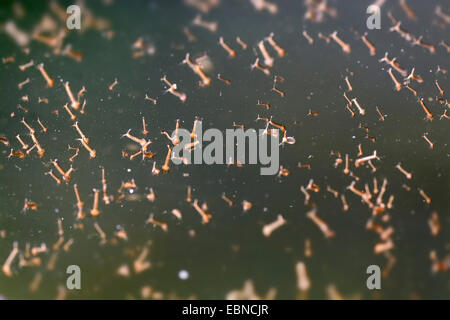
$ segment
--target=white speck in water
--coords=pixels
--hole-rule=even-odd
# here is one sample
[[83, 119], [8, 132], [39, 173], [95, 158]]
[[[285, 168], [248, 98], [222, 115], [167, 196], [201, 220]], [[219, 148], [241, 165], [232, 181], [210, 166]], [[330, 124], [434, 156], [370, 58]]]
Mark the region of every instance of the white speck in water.
[[189, 277], [189, 272], [185, 270], [180, 270], [178, 274], [178, 277], [182, 280], [187, 280]]
[[129, 168], [128, 167], [127, 172], [131, 172], [131, 169]]

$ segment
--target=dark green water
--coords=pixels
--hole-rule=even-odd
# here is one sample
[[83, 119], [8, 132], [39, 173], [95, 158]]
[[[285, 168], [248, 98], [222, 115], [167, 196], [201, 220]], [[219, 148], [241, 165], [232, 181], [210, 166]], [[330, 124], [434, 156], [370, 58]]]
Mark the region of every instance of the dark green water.
[[[370, 1], [329, 1], [340, 16], [317, 24], [303, 19], [305, 8], [302, 1], [278, 1], [278, 15], [255, 11], [249, 1], [225, 1], [202, 18], [219, 23], [216, 34], [190, 24], [197, 12], [179, 1], [118, 1], [108, 6], [96, 1], [86, 1], [95, 15], [109, 20], [115, 35], [110, 41], [100, 31], [89, 29], [82, 33], [70, 31], [65, 41], [84, 54], [82, 63], [54, 53], [45, 45], [32, 40], [28, 56], [5, 33], [0, 33], [0, 57], [15, 56], [15, 63], [0, 65], [0, 134], [9, 138], [13, 150], [19, 149], [17, 134], [31, 143], [26, 128], [19, 122], [23, 117], [38, 130], [37, 117], [49, 128], [47, 133], [38, 132], [37, 136], [47, 155], [41, 159], [34, 153], [24, 159], [8, 158], [10, 147], [0, 146], [0, 230], [6, 230], [6, 236], [0, 239], [0, 263], [4, 263], [16, 240], [22, 253], [26, 243], [37, 246], [45, 242], [50, 249], [58, 239], [57, 218], [63, 219], [64, 241], [75, 240], [69, 251], [59, 250], [54, 270], [46, 269], [52, 252], [41, 254], [42, 266], [20, 268], [17, 259], [13, 262], [13, 277], [0, 274], [0, 294], [7, 298], [56, 298], [60, 286], [65, 287], [67, 265], [79, 264], [82, 274], [82, 290], [66, 292], [69, 299], [142, 298], [141, 289], [148, 285], [168, 298], [223, 299], [229, 291], [240, 288], [250, 278], [261, 296], [276, 287], [278, 300], [297, 298], [296, 262], [304, 260], [312, 284], [308, 298], [327, 299], [326, 288], [332, 283], [344, 297], [400, 299], [450, 298], [449, 272], [431, 273], [430, 251], [435, 250], [440, 261], [449, 255], [450, 223], [449, 201], [450, 193], [448, 119], [438, 120], [446, 108], [433, 99], [438, 93], [434, 83], [437, 78], [443, 90], [450, 91], [448, 75], [434, 73], [438, 65], [448, 70], [449, 53], [437, 43], [443, 40], [450, 42], [449, 31], [433, 24], [435, 6], [440, 3], [444, 12], [450, 12], [446, 1], [407, 1], [420, 18], [416, 21], [408, 20], [396, 1], [388, 1], [382, 8], [382, 28], [367, 35], [377, 48], [376, 57], [370, 57], [367, 48], [355, 34], [367, 32], [365, 11]], [[246, 166], [206, 165], [173, 166], [167, 174], [151, 175], [153, 160], [126, 160], [120, 155], [130, 141], [119, 138], [129, 129], [140, 137], [142, 115], [147, 120], [152, 152], [160, 169], [164, 160], [168, 141], [159, 131], [173, 131], [177, 119], [190, 131], [196, 115], [203, 120], [203, 128], [231, 129], [234, 121], [248, 128], [264, 128], [264, 122], [255, 122], [257, 114], [270, 116], [287, 127], [288, 135], [296, 137], [296, 144], [280, 147], [280, 164], [292, 172], [288, 177], [259, 176], [259, 165]], [[376, 176], [380, 186], [383, 178], [389, 179], [386, 196], [395, 195], [394, 207], [389, 210], [395, 247], [391, 252], [397, 260], [388, 277], [382, 279], [382, 289], [376, 293], [366, 288], [366, 269], [371, 263], [386, 267], [386, 257], [373, 254], [374, 245], [380, 241], [375, 233], [365, 228], [372, 213], [360, 199], [346, 189], [353, 179], [342, 173], [343, 165], [335, 169], [331, 149], [356, 160], [359, 142], [367, 155], [376, 149], [381, 161], [373, 161], [378, 171], [373, 174], [368, 167], [351, 168], [361, 180], [357, 185], [360, 190]], [[74, 92], [86, 86], [86, 115], [77, 115], [81, 127], [98, 153], [93, 160], [82, 147], [75, 161], [71, 182], [58, 186], [45, 172], [51, 168], [50, 160], [57, 158], [64, 169], [70, 167], [68, 145], [78, 146], [76, 130], [62, 106], [68, 101], [63, 84], [68, 80]], [[78, 185], [86, 210], [91, 210], [94, 188], [101, 189], [101, 167], [105, 167], [109, 193], [116, 196], [121, 183], [135, 178], [141, 200], [100, 205], [101, 216], [82, 220], [83, 230], [76, 229], [76, 201], [72, 184]], [[412, 83], [434, 114], [436, 120], [429, 122], [415, 97], [406, 89], [396, 92], [383, 64], [378, 62], [386, 50], [409, 70], [413, 67], [425, 79], [423, 84]], [[286, 50], [286, 57], [276, 59], [271, 72], [286, 79], [279, 86], [287, 95], [283, 98], [271, 91], [273, 78], [251, 68], [259, 41], [274, 31], [276, 42]], [[325, 239], [319, 229], [305, 215], [309, 210], [299, 189], [311, 179], [322, 188], [318, 193], [310, 192], [320, 217], [337, 233], [333, 239]], [[182, 61], [187, 51], [194, 57], [207, 53], [214, 65], [211, 87], [198, 88], [198, 78]], [[436, 54], [409, 44], [397, 34], [390, 32], [389, 9], [408, 31], [436, 45]], [[46, 2], [24, 2], [27, 14], [24, 19], [15, 19], [18, 27], [29, 31], [49, 9]], [[117, 275], [117, 269], [125, 263], [133, 270], [133, 262], [145, 246], [149, 248], [150, 269], [126, 278]], [[353, 72], [351, 93], [366, 109], [366, 115], [352, 118], [345, 108], [346, 68]], [[200, 216], [185, 200], [187, 185], [192, 186], [192, 197], [207, 202], [212, 218], [210, 224], [202, 225]], [[133, 60], [131, 47], [139, 36], [155, 46], [155, 54]], [[329, 34], [336, 29], [353, 50], [348, 56], [333, 41], [328, 44], [317, 38], [317, 33]], [[56, 85], [50, 89], [35, 66], [22, 73], [17, 66], [30, 61], [43, 62]], [[160, 80], [164, 74], [189, 96], [184, 104], [170, 94], [164, 94], [165, 87]], [[120, 227], [127, 231], [128, 241], [101, 243], [93, 222], [98, 222], [109, 240]], [[276, 219], [281, 213], [288, 223], [267, 238], [262, 235], [262, 226]], [[432, 212], [438, 212], [442, 229], [437, 237], [432, 236], [427, 222]], [[325, 190], [327, 185], [346, 195], [350, 210], [344, 213], [340, 200]], [[231, 60], [217, 42], [220, 35], [237, 51], [237, 57]], [[168, 224], [168, 233], [145, 222], [151, 213]], [[1, 2], [0, 23], [13, 17], [10, 2]], [[28, 287], [38, 271], [43, 275], [39, 288], [33, 293]], [[37, 203], [39, 210], [22, 212], [25, 197]], [[399, 162], [414, 175], [410, 182], [394, 166]], [[182, 31], [187, 25], [198, 41], [189, 43]], [[428, 206], [416, 189], [421, 187], [433, 200]], [[305, 258], [304, 242], [310, 238], [313, 255]], [[375, 142], [366, 139], [360, 123], [369, 127]], [[156, 192], [156, 201], [150, 202], [144, 198], [150, 187]], [[250, 47], [244, 52], [234, 41], [237, 35]], [[311, 47], [301, 34], [304, 29], [316, 40]], [[231, 208], [220, 198], [223, 192], [237, 204]], [[183, 220], [179, 221], [169, 212], [176, 207], [183, 213]], [[243, 212], [241, 203], [244, 199], [253, 203], [251, 211]], [[230, 86], [214, 79], [217, 73], [232, 81]], [[180, 269], [189, 271], [189, 279], [183, 281], [177, 276]], [[271, 104], [269, 111], [255, 105], [258, 99]], [[426, 132], [435, 145], [432, 150], [421, 136]], [[388, 115], [385, 121], [379, 121], [375, 106]], [[32, 81], [20, 91], [16, 85], [28, 77]], [[144, 100], [145, 94], [159, 99], [156, 105]], [[311, 163], [311, 170], [296, 167], [298, 162]], [[119, 82], [112, 92], [107, 89], [116, 77]], [[48, 98], [49, 104], [37, 103], [38, 96]], [[19, 103], [28, 109], [27, 114], [16, 108]], [[307, 116], [309, 109], [319, 113], [317, 117]], [[19, 101], [23, 95], [29, 95], [30, 102]]]

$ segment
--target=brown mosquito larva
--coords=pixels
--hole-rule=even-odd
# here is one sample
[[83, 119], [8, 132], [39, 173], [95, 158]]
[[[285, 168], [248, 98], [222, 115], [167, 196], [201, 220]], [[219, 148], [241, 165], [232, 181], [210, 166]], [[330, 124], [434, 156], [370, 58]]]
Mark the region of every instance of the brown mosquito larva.
[[228, 44], [226, 44], [223, 38], [224, 37], [220, 37], [219, 39], [219, 43], [224, 50], [227, 51], [228, 54], [230, 58], [234, 58], [236, 55], [236, 51], [232, 49], [231, 48]]
[[42, 63], [40, 64], [39, 64], [37, 68], [38, 68], [45, 80], [46, 80], [48, 87], [53, 87], [54, 83], [54, 81], [50, 78], [48, 74], [44, 68], [44, 64]]

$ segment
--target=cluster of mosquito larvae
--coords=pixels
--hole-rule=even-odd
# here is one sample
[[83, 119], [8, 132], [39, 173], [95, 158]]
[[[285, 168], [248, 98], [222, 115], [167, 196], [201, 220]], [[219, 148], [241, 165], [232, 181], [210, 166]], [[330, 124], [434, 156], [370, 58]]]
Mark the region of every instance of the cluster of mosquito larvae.
[[[20, 144], [22, 149], [26, 150], [27, 155], [31, 153], [35, 148], [37, 151], [37, 153], [40, 158], [44, 157], [45, 153], [45, 149], [43, 149], [37, 138], [35, 134], [35, 130], [26, 122], [24, 118], [22, 118], [21, 123], [29, 130], [29, 134], [32, 140], [33, 144], [31, 147], [21, 138], [19, 134], [16, 137]], [[15, 151], [12, 148], [8, 157], [8, 158], [15, 157], [21, 158], [25, 158], [25, 153], [21, 151]], [[47, 132], [47, 129], [38, 118], [38, 123], [41, 127], [43, 133]], [[1, 138], [1, 142], [7, 146], [9, 146], [9, 140], [5, 138]]]
[[[260, 117], [258, 113], [256, 121], [265, 121], [266, 123], [266, 127], [263, 133], [266, 134], [272, 134], [271, 130], [269, 129], [269, 125], [273, 126], [273, 127], [278, 129], [282, 132], [284, 133], [286, 130], [286, 126], [282, 124], [275, 122], [272, 120], [272, 116], [269, 118], [264, 117]], [[289, 138], [291, 138], [293, 139], [294, 138], [290, 137]], [[287, 139], [288, 137], [287, 137], [285, 138]], [[287, 142], [289, 141], [285, 141]]]
[[[261, 70], [265, 75], [270, 75], [270, 72], [269, 68], [273, 67], [274, 62], [274, 58], [270, 54], [265, 45], [265, 41], [267, 41], [271, 47], [275, 50], [280, 58], [285, 56], [285, 50], [277, 44], [275, 40], [273, 39], [274, 35], [272, 32], [269, 36], [258, 42], [258, 48], [262, 55], [264, 64], [262, 65], [258, 56], [255, 61], [251, 66], [251, 70], [256, 69], [254, 68]], [[278, 90], [274, 86], [272, 90], [277, 92], [284, 97], [284, 93], [282, 91]]]
[[[343, 164], [343, 173], [354, 179], [346, 189], [356, 195], [371, 208], [374, 217], [393, 207], [394, 198], [392, 194], [385, 203], [383, 197], [386, 192], [387, 178], [379, 190], [377, 178], [373, 178], [373, 190], [366, 182], [363, 189], [356, 186], [360, 179], [350, 170], [349, 153], [343, 158], [339, 152], [333, 167]], [[389, 66], [387, 72], [391, 78], [397, 91], [405, 87], [417, 97], [417, 91], [410, 87], [411, 82], [423, 83], [423, 78], [415, 73], [414, 67], [410, 73], [399, 64], [396, 58], [390, 59], [387, 52], [380, 61]], [[275, 60], [267, 46], [267, 42], [280, 58], [285, 55], [285, 50], [275, 42], [272, 34], [258, 42], [256, 48], [261, 55], [262, 65], [259, 57], [251, 66], [252, 70], [256, 68], [269, 76]], [[89, 145], [89, 140], [79, 127], [76, 114], [72, 111], [80, 108], [82, 98], [86, 90], [82, 88], [75, 99], [67, 81], [64, 86], [71, 103], [63, 106], [69, 115], [80, 138], [78, 140], [88, 151], [91, 158], [95, 158], [96, 152]], [[312, 192], [319, 192], [320, 188], [311, 178], [308, 185], [300, 188], [305, 197], [305, 204], [314, 207], [306, 215], [321, 231], [326, 238], [332, 238], [335, 234], [324, 220], [318, 217], [316, 209], [311, 201]], [[393, 232], [393, 227], [379, 227], [372, 218], [368, 223], [367, 228], [378, 233], [382, 242], [375, 245], [374, 249], [375, 253], [388, 252], [394, 245], [391, 236]], [[177, 119], [175, 133], [172, 137], [165, 131], [160, 132], [170, 140], [164, 162], [160, 170], [153, 161], [152, 173], [156, 175], [170, 170], [170, 160], [174, 158], [172, 147], [180, 143], [177, 133], [180, 124]], [[90, 214], [95, 217], [99, 215], [100, 192], [103, 191], [103, 201], [106, 206], [115, 198], [108, 193], [104, 167], [102, 169], [102, 190], [93, 188], [93, 202]], [[199, 86], [210, 86], [212, 79], [205, 73], [203, 65], [197, 60], [192, 61], [188, 52], [182, 63], [187, 65], [200, 79]], [[147, 150], [152, 141], [131, 135], [131, 129], [122, 136], [140, 145], [140, 151], [128, 156], [131, 161], [139, 155], [144, 159], [153, 157], [153, 153]], [[63, 181], [69, 183], [73, 169], [72, 164], [66, 172], [55, 158], [51, 163], [54, 168], [47, 173], [60, 185]], [[191, 186], [188, 186], [186, 200], [200, 216], [203, 224], [209, 223], [211, 217], [207, 204], [200, 205], [197, 199], [191, 199]], [[34, 144], [31, 148], [20, 135], [15, 136], [27, 154], [36, 148], [39, 156], [43, 157], [45, 153], [35, 136], [35, 130], [22, 119], [22, 123], [27, 127]], [[280, 145], [295, 143], [295, 137], [288, 137], [285, 125], [274, 122], [271, 118], [262, 118], [258, 115], [257, 120], [266, 121], [265, 134], [272, 134], [269, 125], [284, 132]], [[413, 44], [421, 46], [434, 53], [434, 46], [424, 43], [421, 37], [416, 38], [400, 27], [401, 22], [395, 22], [395, 26], [391, 28]], [[373, 173], [377, 170], [371, 161], [380, 159], [375, 151], [370, 155], [365, 156], [359, 143], [357, 158], [354, 162], [354, 167], [369, 164]], [[307, 291], [310, 285], [305, 266], [301, 261], [296, 267], [300, 291]], [[338, 44], [345, 53], [351, 53], [351, 46], [342, 40], [335, 31], [328, 36], [318, 33], [318, 37], [328, 43], [332, 40]], [[262, 233], [266, 238], [287, 222], [281, 214], [275, 220], [263, 226]], [[148, 248], [144, 247], [133, 265], [137, 274], [151, 266], [147, 260]], [[344, 91], [344, 97], [347, 102], [346, 109], [354, 116], [358, 113], [365, 116], [366, 111], [355, 98], [349, 99]], [[185, 103], [187, 95], [177, 90], [177, 85], [171, 82], [164, 76], [161, 80], [169, 87], [167, 91]], [[8, 277], [12, 274], [10, 266], [15, 257], [20, 254], [16, 241], [11, 253], [3, 266], [3, 271]], [[342, 210], [349, 211], [349, 205], [344, 193], [327, 186], [326, 191], [342, 202]], [[213, 32], [217, 32], [217, 23], [204, 21], [199, 14], [192, 23]], [[83, 219], [86, 215], [78, 190], [77, 184], [73, 184], [77, 203], [77, 219]], [[168, 232], [168, 223], [156, 219], [152, 213], [145, 222]], [[127, 182], [123, 182], [119, 190], [118, 202], [124, 197], [123, 190], [137, 188], [134, 180]], [[230, 58], [236, 57], [237, 52], [220, 37], [219, 44], [228, 54]], [[368, 40], [366, 32], [360, 39], [368, 47], [370, 56], [376, 56], [376, 47]], [[284, 82], [284, 77], [274, 76], [272, 90], [284, 98], [285, 92], [277, 88], [276, 84]], [[439, 233], [438, 217], [434, 213], [429, 222], [433, 235]], [[433, 120], [434, 116], [425, 104], [424, 99], [420, 97], [419, 102], [428, 120]], [[41, 63], [38, 68], [50, 88], [54, 83]], [[194, 141], [185, 148], [195, 148], [198, 143], [195, 132], [198, 120], [196, 116], [191, 136]], [[37, 203], [25, 199], [23, 210], [37, 210]], [[409, 18], [414, 19], [415, 15], [403, 0], [399, 3]], [[410, 181], [413, 174], [405, 170], [399, 163], [394, 167]], [[60, 247], [63, 238], [62, 221], [58, 220], [59, 239], [55, 246]], [[236, 203], [224, 193], [220, 197], [228, 206], [233, 207]], [[106, 235], [96, 221], [94, 225], [102, 241], [106, 241]], [[18, 67], [23, 72], [36, 64], [32, 60]], [[431, 198], [419, 187], [419, 193], [427, 204], [431, 204]], [[290, 171], [280, 165], [278, 177], [290, 175]], [[242, 206], [244, 213], [252, 208], [252, 203], [244, 199]], [[147, 136], [149, 132], [144, 117], [142, 117], [142, 135]], [[149, 193], [145, 195], [149, 202], [155, 201], [155, 192], [151, 187]], [[445, 93], [436, 79], [435, 84], [443, 103]], [[249, 46], [237, 36], [235, 41], [244, 51]], [[9, 157], [16, 156], [21, 158], [25, 157], [24, 152], [11, 150]], [[302, 34], [311, 46], [315, 40], [304, 30]], [[189, 41], [196, 41], [195, 37], [186, 27], [184, 31]], [[385, 121], [386, 117], [377, 105], [376, 110], [380, 121]], [[76, 152], [68, 159], [72, 163], [79, 153], [79, 148], [68, 147]], [[179, 209], [174, 209], [170, 212], [179, 220], [183, 217]], [[32, 248], [32, 252], [39, 253], [47, 250], [46, 246]], [[349, 93], [354, 89], [347, 75], [345, 81]], [[217, 74], [217, 79], [230, 86], [231, 81]], [[257, 105], [269, 110], [271, 105], [258, 100]], [[432, 149], [435, 145], [425, 133], [423, 137]], [[144, 99], [156, 105], [157, 101], [146, 94]], [[118, 83], [116, 78], [107, 90], [113, 91]], [[0, 137], [0, 142], [7, 146], [11, 142], [6, 138]], [[17, 86], [21, 89], [30, 82], [28, 78]], [[299, 163], [297, 167], [311, 169], [311, 165]], [[450, 47], [442, 40], [440, 45], [450, 52]], [[439, 67], [436, 73], [446, 74], [446, 70]], [[319, 115], [310, 109], [307, 117]], [[384, 212], [381, 219], [386, 223], [389, 218]], [[47, 132], [47, 128], [38, 120], [43, 132]], [[243, 124], [232, 123], [234, 127], [244, 128]], [[399, 73], [404, 81], [399, 81], [394, 73]], [[22, 96], [22, 102], [29, 102], [28, 96]], [[84, 114], [85, 99], [79, 113]], [[48, 99], [39, 98], [39, 102], [48, 103]], [[446, 109], [441, 118], [449, 118]], [[360, 124], [359, 128], [365, 129], [368, 134], [368, 128]], [[375, 142], [375, 138], [367, 135], [367, 138]], [[319, 11], [327, 9], [325, 4]], [[28, 112], [27, 108], [21, 107], [24, 112]], [[70, 247], [73, 241], [65, 244]]]
[[83, 146], [89, 153], [91, 159], [96, 157], [96, 150], [92, 149], [89, 145], [89, 138], [86, 137], [80, 128], [77, 121], [72, 125], [76, 130], [78, 133], [80, 137], [75, 140], [80, 141]]
[[210, 220], [212, 216], [210, 213], [206, 212], [206, 211], [208, 208], [205, 203], [201, 208], [200, 206], [197, 199], [194, 199], [192, 205], [201, 217], [202, 221], [203, 224], [207, 224]]
[[[347, 102], [346, 107], [346, 108], [351, 114], [353, 118], [355, 116], [355, 112], [353, 111], [351, 107], [354, 105], [357, 109], [360, 115], [365, 115], [366, 111], [365, 110], [359, 103], [356, 98], [349, 99], [346, 94], [345, 91], [343, 95]], [[348, 81], [348, 85], [350, 85], [349, 83]], [[351, 88], [351, 86], [348, 87]], [[351, 91], [350, 89], [349, 91]], [[347, 80], [347, 77], [346, 78]]]
[[[83, 86], [77, 95], [77, 99], [76, 100], [71, 89], [68, 81], [66, 81], [64, 85], [65, 89], [70, 101], [70, 107], [75, 110], [79, 110], [81, 103], [81, 99], [84, 95], [86, 91], [85, 87]], [[75, 120], [76, 118], [73, 114], [73, 113], [69, 111], [68, 107], [65, 107], [71, 117], [72, 120]], [[84, 114], [84, 109], [86, 102], [86, 100], [84, 100], [82, 107], [80, 111], [81, 114]]]
[[[139, 138], [131, 134], [131, 129], [129, 129], [126, 133], [121, 136], [125, 137], [139, 144], [141, 149], [137, 152], [129, 156], [129, 159], [132, 160], [136, 157], [140, 155], [142, 156], [142, 161], [146, 158], [153, 158], [154, 156], [153, 152], [148, 151], [148, 147], [152, 142], [151, 140], [147, 140], [144, 138]], [[143, 117], [143, 132], [145, 136], [147, 132], [147, 131], [145, 123], [145, 119]]]
[[[70, 165], [70, 168], [66, 171], [64, 171], [58, 163], [58, 161], [59, 160], [55, 159], [51, 161], [51, 162], [56, 170], [61, 176], [63, 180], [67, 183], [69, 183], [70, 182], [71, 174], [73, 171], [74, 170], [72, 165]], [[57, 182], [58, 185], [62, 183], [62, 180], [56, 176], [53, 172], [53, 170], [51, 170], [48, 172], [44, 174], [49, 175]]]
[[385, 54], [383, 58], [379, 60], [379, 62], [383, 62], [390, 66], [390, 67], [394, 69], [404, 77], [406, 77], [407, 73], [407, 70], [401, 67], [399, 63], [397, 62], [397, 58], [389, 59], [388, 55], [390, 54], [387, 52], [385, 52]]

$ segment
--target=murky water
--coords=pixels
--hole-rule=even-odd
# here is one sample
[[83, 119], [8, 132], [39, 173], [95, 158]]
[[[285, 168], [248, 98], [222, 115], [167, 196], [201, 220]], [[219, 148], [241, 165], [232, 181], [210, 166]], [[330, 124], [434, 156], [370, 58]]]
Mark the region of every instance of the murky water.
[[[81, 63], [63, 55], [55, 55], [52, 48], [33, 40], [28, 55], [4, 33], [0, 33], [0, 57], [15, 56], [15, 62], [0, 64], [0, 134], [10, 139], [11, 147], [0, 145], [0, 229], [6, 232], [0, 240], [0, 263], [6, 260], [16, 240], [22, 255], [28, 242], [32, 248], [46, 242], [48, 252], [37, 255], [42, 261], [40, 266], [20, 267], [18, 257], [12, 264], [13, 276], [0, 275], [0, 293], [7, 298], [54, 298], [65, 294], [65, 298], [144, 298], [143, 288], [152, 287], [151, 297], [221, 299], [251, 278], [260, 297], [273, 287], [279, 300], [299, 298], [295, 264], [304, 261], [311, 283], [308, 298], [325, 299], [331, 284], [346, 298], [450, 298], [449, 271], [433, 273], [430, 252], [435, 249], [439, 261], [449, 255], [450, 224], [449, 199], [450, 193], [448, 119], [438, 120], [446, 107], [434, 99], [437, 95], [436, 78], [447, 96], [450, 89], [448, 74], [436, 73], [437, 66], [448, 70], [449, 53], [438, 42], [450, 42], [448, 26], [434, 25], [436, 5], [441, 4], [443, 12], [450, 12], [446, 1], [407, 1], [419, 19], [409, 20], [396, 1], [387, 1], [382, 7], [381, 30], [367, 31], [365, 10], [371, 1], [328, 1], [338, 11], [338, 18], [327, 17], [321, 24], [304, 19], [305, 7], [301, 1], [278, 1], [278, 14], [256, 11], [249, 1], [223, 1], [202, 19], [219, 23], [216, 34], [190, 23], [198, 12], [180, 1], [115, 1], [112, 5], [88, 1], [87, 5], [97, 17], [108, 19], [115, 36], [109, 39], [105, 30], [70, 31], [63, 43], [84, 54]], [[266, 123], [255, 120], [258, 114], [285, 125], [289, 136], [295, 136], [296, 144], [280, 147], [280, 164], [291, 171], [289, 176], [259, 176], [259, 165], [230, 166], [222, 165], [172, 165], [168, 173], [152, 175], [153, 160], [161, 169], [169, 141], [160, 132], [174, 130], [177, 118], [183, 128], [191, 129], [196, 116], [203, 120], [203, 128], [233, 129], [233, 121], [248, 128], [263, 129]], [[374, 254], [374, 245], [381, 242], [377, 233], [366, 228], [373, 211], [346, 187], [355, 179], [343, 173], [344, 164], [334, 167], [336, 157], [331, 151], [349, 154], [353, 173], [360, 178], [356, 185], [361, 190], [376, 177], [380, 187], [385, 177], [388, 181], [384, 202], [394, 194], [393, 207], [386, 211], [390, 222], [375, 222], [393, 228], [391, 256], [397, 260], [376, 293], [366, 288], [366, 268], [373, 263], [387, 269], [388, 258], [383, 254]], [[385, 64], [378, 62], [387, 50], [409, 72], [413, 67], [425, 82], [412, 84], [436, 118], [428, 122], [418, 100], [406, 87], [396, 93]], [[85, 85], [86, 112], [75, 116], [97, 154], [93, 160], [77, 140], [78, 135], [63, 105], [69, 101], [63, 85], [67, 80], [75, 94]], [[127, 130], [141, 138], [142, 116], [146, 118], [154, 159], [131, 161], [121, 156], [131, 141], [121, 137]], [[257, 44], [272, 32], [277, 43], [287, 51], [282, 59], [271, 49], [275, 61], [270, 77], [249, 68], [259, 53]], [[93, 205], [93, 188], [102, 189], [101, 167], [105, 168], [108, 191], [116, 200], [105, 206], [100, 192], [100, 215], [78, 221], [73, 184], [77, 184], [87, 213]], [[20, 121], [22, 117], [36, 129], [36, 135], [47, 154], [41, 159], [34, 152], [22, 159], [8, 156], [11, 149], [20, 150], [17, 134], [31, 144], [27, 129]], [[195, 58], [207, 53], [214, 66], [207, 74], [214, 80], [211, 86], [200, 89], [197, 76], [182, 62], [188, 52]], [[305, 214], [312, 209], [305, 205], [300, 186], [307, 186], [310, 179], [321, 188], [319, 192], [308, 191], [319, 215], [336, 234], [328, 240]], [[19, 27], [29, 32], [49, 10], [47, 3], [25, 2], [26, 17], [14, 19]], [[436, 46], [435, 54], [420, 46], [413, 46], [390, 29], [389, 10], [412, 35], [423, 35], [423, 40]], [[70, 183], [58, 185], [47, 173], [54, 166], [49, 162], [56, 158], [65, 171], [74, 152], [66, 146], [79, 147]], [[79, 265], [82, 273], [82, 290], [65, 291], [67, 265]], [[212, 222], [203, 225], [199, 214], [186, 199], [187, 186], [192, 186], [192, 198], [207, 203]], [[345, 107], [346, 75], [354, 88], [347, 95], [358, 100], [367, 113], [353, 117]], [[360, 143], [365, 156], [376, 150], [381, 160], [375, 160], [376, 172], [365, 166], [353, 167]], [[33, 59], [36, 64], [42, 62], [56, 84], [50, 89], [35, 66], [21, 72], [17, 66]], [[159, 79], [165, 75], [188, 95], [185, 104], [163, 90], [168, 89]], [[334, 31], [352, 47], [348, 55], [332, 40], [328, 44], [317, 36], [318, 32], [328, 35]], [[267, 238], [262, 235], [262, 226], [275, 220], [280, 213], [287, 223]], [[140, 36], [155, 52], [134, 59], [132, 46]], [[137, 273], [133, 264], [144, 248], [148, 248], [149, 269]], [[122, 202], [116, 202], [121, 182], [135, 180], [136, 185]], [[438, 214], [442, 231], [436, 236], [431, 235], [428, 220], [433, 212]], [[59, 238], [57, 219], [62, 219], [64, 243], [73, 238], [73, 245], [53, 250]], [[359, 36], [365, 32], [376, 47], [376, 56], [371, 56]], [[0, 21], [13, 18], [10, 2], [1, 3]], [[150, 214], [168, 224], [168, 232], [145, 222]], [[341, 200], [326, 190], [328, 186], [345, 195], [350, 208], [343, 212]], [[217, 42], [220, 36], [237, 52], [233, 60]], [[274, 74], [286, 80], [276, 85], [286, 93], [284, 98], [272, 90]], [[22, 211], [25, 198], [38, 204], [38, 210]], [[398, 162], [414, 176], [410, 181], [394, 167]], [[182, 30], [186, 25], [198, 41], [189, 42]], [[417, 190], [421, 187], [432, 200], [428, 206]], [[116, 270], [126, 264], [131, 275], [122, 277]], [[304, 29], [316, 40], [311, 46], [301, 34]], [[154, 203], [145, 199], [151, 187], [157, 195]], [[106, 233], [106, 243], [102, 243], [94, 222]], [[127, 231], [127, 242], [114, 235], [119, 229]], [[312, 256], [305, 256], [305, 240], [310, 239]], [[223, 192], [236, 203], [232, 208], [221, 198]], [[183, 213], [180, 222], [170, 213], [174, 207]], [[234, 39], [238, 36], [249, 45], [244, 51]], [[29, 289], [38, 274], [43, 276], [37, 288]], [[38, 118], [49, 129], [45, 134], [39, 131]], [[244, 213], [241, 203], [246, 200], [254, 205]], [[230, 85], [215, 79], [218, 74], [232, 81]], [[29, 77], [31, 82], [19, 90], [17, 84]], [[434, 144], [432, 150], [422, 136], [425, 132]], [[180, 270], [188, 271], [188, 280], [179, 279]], [[259, 100], [272, 106], [269, 110], [255, 104]], [[386, 115], [385, 121], [380, 121], [376, 106]], [[156, 105], [143, 98], [147, 95], [158, 100]], [[108, 88], [117, 77], [118, 83], [111, 92]], [[310, 169], [298, 167], [298, 162], [311, 165]], [[38, 97], [48, 99], [49, 103], [38, 103]], [[307, 116], [310, 109], [318, 115]], [[29, 102], [20, 100], [28, 94]], [[366, 139], [366, 133], [377, 140]], [[18, 103], [29, 111], [17, 108]]]

